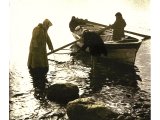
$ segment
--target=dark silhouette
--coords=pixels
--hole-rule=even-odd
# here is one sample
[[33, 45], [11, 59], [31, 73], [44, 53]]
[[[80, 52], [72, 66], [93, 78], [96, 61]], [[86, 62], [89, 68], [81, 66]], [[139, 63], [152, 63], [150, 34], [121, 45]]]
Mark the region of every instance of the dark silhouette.
[[53, 46], [49, 36], [47, 32], [47, 31], [52, 24], [48, 19], [46, 19], [42, 22], [44, 23], [39, 23], [38, 26], [37, 26], [33, 29], [31, 42], [30, 44], [30, 48], [28, 60], [28, 68], [32, 70], [36, 69], [36, 71], [39, 70], [41, 71], [41, 69], [44, 70], [44, 68], [47, 72], [49, 68], [47, 54], [46, 45], [46, 43], [51, 51], [53, 50]]
[[44, 92], [47, 90], [45, 90], [47, 86], [46, 87], [46, 83], [48, 83], [46, 76], [46, 74], [48, 70], [46, 68], [42, 69], [41, 67], [41, 69], [37, 68], [33, 69], [29, 69], [29, 72], [32, 78], [32, 81], [34, 89], [34, 94], [35, 98], [44, 102], [45, 101], [45, 97], [46, 93]]
[[84, 30], [82, 37], [84, 41], [84, 45], [82, 46], [81, 50], [85, 50], [88, 46], [89, 47], [89, 51], [92, 56], [98, 56], [102, 55], [102, 54], [106, 56], [107, 55], [107, 51], [103, 41], [99, 35], [95, 32], [93, 32], [86, 30], [85, 32]]
[[108, 27], [113, 29], [113, 40], [118, 41], [116, 40], [121, 40], [124, 36], [125, 38], [124, 33], [124, 28], [126, 25], [126, 23], [122, 16], [123, 15], [119, 12], [118, 11], [115, 15], [116, 17], [116, 21], [113, 23], [115, 24], [109, 25], [110, 26]]
[[99, 56], [100, 57], [102, 55], [107, 56], [107, 50], [105, 45], [102, 39], [99, 34], [93, 31], [90, 31], [86, 29], [84, 29], [80, 26], [77, 26], [75, 29], [75, 30], [77, 34], [77, 35], [81, 36], [83, 41], [83, 45], [80, 49], [79, 51], [84, 51], [88, 48], [89, 48], [89, 52], [91, 56], [91, 62], [94, 70], [94, 67]]
[[99, 56], [103, 54], [103, 55], [107, 55], [107, 50], [105, 45], [102, 39], [99, 34], [93, 31], [90, 31], [81, 27], [82, 26], [77, 26], [75, 29], [76, 34], [82, 37], [83, 43], [83, 45], [80, 50], [85, 51], [87, 47], [88, 49], [89, 47], [89, 54], [90, 52], [91, 56], [95, 56], [95, 57]]

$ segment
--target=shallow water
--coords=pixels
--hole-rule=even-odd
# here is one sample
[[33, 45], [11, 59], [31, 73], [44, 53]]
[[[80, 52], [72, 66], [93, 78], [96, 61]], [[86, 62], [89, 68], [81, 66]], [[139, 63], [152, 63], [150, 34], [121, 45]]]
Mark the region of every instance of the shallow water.
[[[126, 66], [122, 64], [116, 64], [109, 61], [104, 61], [103, 59], [99, 59], [94, 67], [93, 71], [91, 63], [91, 58], [87, 55], [83, 55], [83, 57], [80, 55], [71, 56], [69, 48], [65, 50], [61, 51], [63, 53], [58, 53], [51, 55], [49, 60], [50, 68], [49, 72], [47, 74], [47, 79], [50, 85], [59, 82], [63, 83], [68, 82], [78, 85], [80, 92], [80, 97], [92, 97], [107, 104], [105, 105], [111, 107], [115, 110], [120, 113], [131, 113], [136, 116], [137, 112], [134, 112], [133, 106], [140, 98], [150, 103], [150, 53], [149, 55], [150, 40], [146, 40], [148, 41], [143, 41], [142, 45], [138, 51], [135, 66], [133, 67]], [[38, 119], [42, 118], [44, 119], [51, 118], [54, 120], [60, 118], [60, 120], [64, 119], [68, 119], [66, 113], [65, 106], [60, 105], [56, 103], [48, 101], [45, 96], [45, 91], [37, 89], [36, 85], [36, 81], [32, 79], [27, 68], [23, 66], [16, 66], [12, 66], [10, 72], [10, 119]], [[149, 116], [149, 112], [145, 113]]]
[[[39, 81], [34, 80], [30, 74], [27, 67], [28, 51], [32, 30], [38, 23], [40, 21], [47, 17], [54, 22], [54, 26], [49, 30], [49, 34], [53, 43], [55, 49], [68, 43], [74, 40], [69, 30], [68, 25], [70, 19], [72, 15], [79, 17], [86, 18], [92, 21], [99, 22], [105, 24], [109, 24], [113, 22], [115, 12], [122, 11], [126, 21], [127, 21], [127, 30], [135, 31], [139, 33], [149, 34], [150, 30], [149, 19], [149, 0], [130, 0], [132, 1], [124, 0], [118, 3], [118, 0], [114, 0], [111, 2], [106, 2], [106, 0], [101, 0], [101, 2], [97, 2], [88, 0], [87, 2], [82, 1], [72, 2], [67, 0], [59, 1], [48, 0], [48, 2], [39, 2], [39, 4], [35, 3], [32, 0], [24, 1], [15, 0], [11, 2], [11, 50], [9, 71], [10, 83], [9, 87], [10, 97], [9, 103], [10, 107], [10, 119], [13, 120], [27, 119], [32, 120], [42, 119], [63, 120], [68, 120], [66, 113], [66, 106], [47, 100], [45, 94], [45, 90], [36, 88], [43, 88], [44, 83], [39, 83]], [[149, 120], [150, 116], [150, 89], [151, 85], [150, 70], [150, 40], [145, 40], [142, 44], [137, 54], [135, 65], [134, 67], [124, 66], [126, 65], [112, 63], [111, 61], [105, 61], [100, 58], [95, 65], [93, 71], [90, 56], [83, 55], [83, 58], [81, 55], [71, 56], [71, 52], [69, 47], [48, 56], [49, 60], [49, 71], [46, 78], [49, 83], [45, 86], [61, 82], [63, 83], [68, 82], [78, 85], [80, 91], [79, 93], [81, 97], [86, 97], [90, 96], [100, 101], [102, 101], [119, 113], [127, 113], [137, 118], [140, 117], [144, 120]], [[42, 6], [47, 8], [42, 10]], [[69, 11], [64, 14], [67, 9]], [[37, 6], [35, 11], [35, 5]], [[54, 34], [51, 33], [53, 30]]]

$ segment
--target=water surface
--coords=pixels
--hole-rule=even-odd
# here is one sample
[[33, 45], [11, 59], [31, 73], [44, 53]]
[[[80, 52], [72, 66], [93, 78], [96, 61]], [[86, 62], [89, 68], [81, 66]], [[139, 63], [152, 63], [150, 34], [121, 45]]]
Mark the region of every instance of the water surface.
[[[127, 30], [135, 31], [141, 33], [148, 34], [150, 33], [149, 17], [149, 0], [133, 0], [129, 1], [125, 0], [120, 1], [116, 0], [112, 0], [112, 2], [108, 2], [107, 0], [99, 0], [99, 2], [92, 0], [83, 1], [64, 0], [60, 1], [50, 0], [42, 1], [20, 0], [15, 0], [10, 3], [11, 9], [11, 35], [10, 48], [11, 48], [9, 73], [10, 75], [10, 87], [9, 85], [10, 93], [10, 119], [44, 119], [51, 118], [55, 120], [59, 118], [68, 120], [65, 107], [53, 102], [48, 101], [45, 96], [45, 91], [37, 89], [37, 82], [30, 75], [27, 66], [28, 53], [32, 30], [38, 23], [43, 21], [43, 19], [48, 18], [53, 22], [53, 26], [48, 30], [55, 49], [75, 40], [69, 30], [68, 24], [72, 15], [82, 18], [86, 18], [92, 21], [108, 24], [112, 23], [115, 19], [114, 14], [118, 11], [122, 12], [127, 23]], [[50, 68], [46, 78], [49, 82], [50, 85], [61, 82], [63, 83], [68, 82], [78, 85], [81, 97], [86, 97], [91, 96], [98, 100], [105, 102], [107, 107], [108, 105], [120, 113], [132, 113], [133, 117], [137, 115], [140, 110], [143, 114], [143, 119], [149, 118], [149, 109], [143, 111], [142, 109], [133, 109], [133, 106], [140, 100], [150, 103], [150, 40], [145, 40], [142, 44], [137, 54], [135, 65], [134, 67], [130, 67], [123, 65], [110, 62], [99, 59], [95, 67], [95, 71], [92, 70], [92, 66], [90, 56], [83, 55], [83, 57], [79, 55], [71, 56], [69, 47], [63, 50], [49, 56], [49, 66]]]

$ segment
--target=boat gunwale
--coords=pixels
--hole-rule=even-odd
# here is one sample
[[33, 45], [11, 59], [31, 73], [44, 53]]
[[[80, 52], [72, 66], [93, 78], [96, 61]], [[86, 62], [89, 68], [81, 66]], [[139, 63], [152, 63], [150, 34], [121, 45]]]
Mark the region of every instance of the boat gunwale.
[[[104, 44], [109, 45], [123, 45], [121, 44], [125, 45], [136, 44], [141, 44], [142, 43], [142, 39], [137, 39], [132, 37], [132, 38], [138, 40], [136, 41], [132, 42], [134, 41], [125, 42], [125, 40], [113, 41], [104, 42]], [[73, 32], [72, 32], [74, 37], [77, 37], [77, 40], [81, 39], [81, 37], [75, 33]], [[128, 38], [128, 40], [129, 40], [129, 39]], [[124, 42], [123, 43], [123, 41], [124, 41]]]

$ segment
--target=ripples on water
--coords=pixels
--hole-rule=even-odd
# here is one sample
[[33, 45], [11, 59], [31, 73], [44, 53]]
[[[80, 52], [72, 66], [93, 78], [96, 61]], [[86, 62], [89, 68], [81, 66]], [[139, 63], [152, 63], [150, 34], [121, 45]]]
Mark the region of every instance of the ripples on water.
[[[40, 81], [37, 81], [41, 78], [35, 78], [31, 77], [27, 68], [25, 67], [17, 67], [12, 66], [10, 72], [10, 119], [44, 119], [51, 118], [54, 120], [60, 119], [58, 120], [67, 119], [66, 110], [64, 106], [47, 100], [45, 94], [45, 87], [52, 84], [62, 82], [62, 83], [69, 82], [78, 85], [80, 92], [80, 97], [86, 97], [91, 96], [98, 100], [106, 103], [106, 106], [112, 107], [116, 111], [120, 113], [128, 113], [137, 114], [133, 107], [137, 100], [141, 99], [145, 99], [145, 101], [150, 102], [150, 62], [149, 45], [149, 41], [144, 41], [137, 55], [136, 66], [132, 67], [121, 64], [116, 64], [110, 61], [105, 61], [101, 58], [98, 59], [93, 71], [92, 67], [90, 55], [83, 54], [85, 55], [77, 54], [72, 56], [69, 54], [71, 50], [63, 50], [63, 54], [54, 54], [49, 57], [49, 61], [50, 67], [49, 71], [44, 79]], [[45, 86], [46, 80], [48, 81]], [[45, 80], [44, 82], [41, 81]]]
[[[94, 7], [88, 11], [88, 6], [84, 6], [84, 4], [74, 4], [76, 9], [73, 12], [73, 6], [68, 2], [61, 1], [59, 8], [57, 1], [55, 5], [51, 2], [39, 3], [32, 4], [33, 1], [17, 1], [11, 2], [13, 10], [12, 19], [13, 25], [11, 33], [12, 44], [16, 46], [11, 50], [17, 49], [12, 54], [16, 62], [12, 64], [13, 58], [11, 61], [9, 75], [10, 84], [9, 88], [10, 92], [10, 98], [9, 102], [10, 108], [10, 120], [16, 120], [27, 119], [31, 120], [44, 119], [61, 120], [68, 120], [66, 113], [66, 109], [65, 105], [61, 105], [47, 100], [45, 94], [45, 88], [52, 84], [62, 82], [69, 82], [78, 85], [81, 97], [93, 97], [98, 100], [106, 103], [106, 106], [112, 107], [116, 111], [120, 113], [131, 113], [134, 117], [138, 114], [143, 113], [141, 116], [146, 120], [144, 116], [149, 114], [150, 109], [143, 109], [135, 108], [135, 103], [137, 104], [141, 101], [150, 103], [150, 40], [144, 41], [143, 42], [137, 54], [136, 62], [134, 67], [125, 66], [120, 64], [116, 64], [112, 62], [99, 59], [93, 72], [90, 56], [82, 55], [70, 56], [70, 49], [61, 51], [64, 54], [53, 54], [49, 56], [50, 69], [46, 77], [43, 82], [36, 80], [40, 78], [33, 78], [28, 71], [26, 58], [26, 49], [28, 50], [30, 35], [32, 28], [45, 16], [50, 16], [55, 24], [54, 34], [50, 34], [52, 39], [53, 37], [55, 44], [54, 46], [65, 40], [71, 38], [68, 36], [61, 36], [69, 30], [63, 26], [68, 25], [68, 16], [77, 15], [77, 17], [84, 16], [82, 17], [91, 20], [95, 17], [95, 23], [99, 17], [99, 19], [106, 24], [113, 22], [115, 11], [120, 10], [124, 13], [128, 26], [127, 30], [133, 30], [137, 32], [146, 34], [150, 31], [147, 18], [149, 10], [148, 8], [149, 0], [130, 0], [132, 1], [124, 0], [123, 2], [112, 8], [114, 2], [108, 5], [108, 3], [104, 4], [105, 3], [100, 4], [100, 9], [95, 9]], [[64, 4], [64, 10], [69, 9], [69, 15], [67, 12], [65, 17], [62, 8]], [[100, 10], [97, 15], [91, 15], [92, 10], [96, 12]], [[77, 8], [80, 8], [83, 7], [85, 11], [77, 11]], [[47, 6], [47, 9], [42, 9], [42, 6]], [[85, 1], [75, 1], [82, 3]], [[84, 14], [87, 10], [89, 14]], [[97, 8], [97, 2], [94, 1], [96, 6]], [[102, 11], [102, 15], [98, 14]], [[53, 11], [58, 13], [53, 14]], [[23, 21], [26, 21], [25, 26]], [[32, 22], [30, 19], [34, 18]], [[66, 21], [64, 20], [67, 15]], [[36, 4], [36, 10], [34, 9]], [[20, 55], [21, 59], [18, 59]], [[47, 79], [48, 83], [45, 83]], [[61, 12], [62, 16], [59, 15]], [[63, 31], [62, 29], [67, 29]]]

